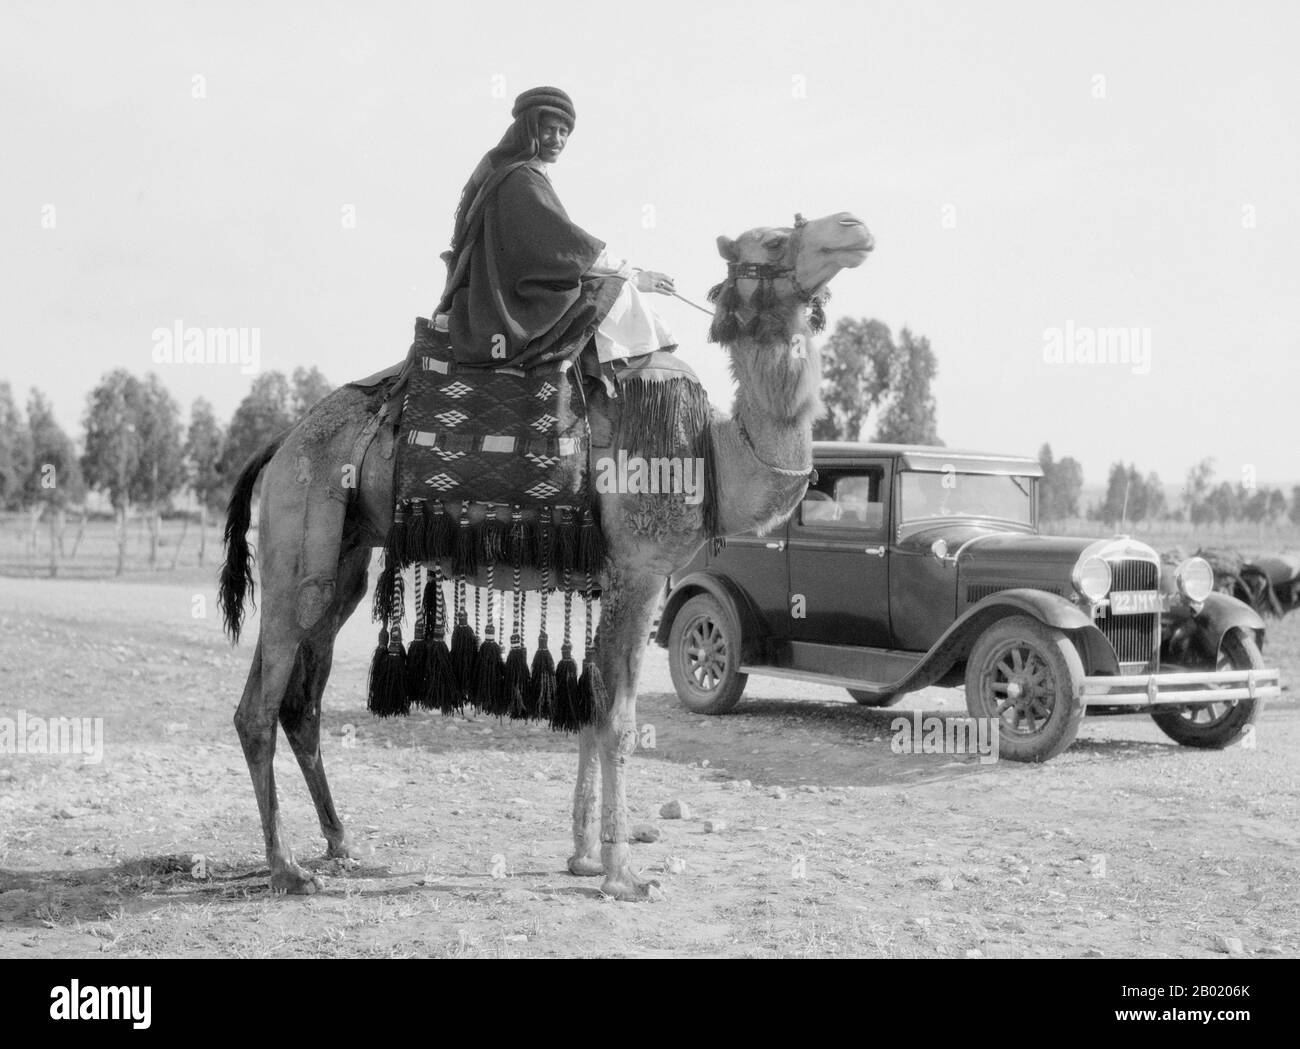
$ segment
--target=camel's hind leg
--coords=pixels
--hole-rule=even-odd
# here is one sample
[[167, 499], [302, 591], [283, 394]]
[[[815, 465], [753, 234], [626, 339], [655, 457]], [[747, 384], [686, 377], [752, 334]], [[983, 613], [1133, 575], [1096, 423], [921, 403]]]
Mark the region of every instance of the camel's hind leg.
[[298, 672], [294, 677], [295, 692], [289, 697], [296, 702], [283, 704], [280, 711], [280, 719], [308, 786], [327, 845], [327, 857], [359, 859], [362, 854], [351, 845], [342, 822], [335, 808], [320, 753], [321, 697], [330, 672], [336, 635], [367, 591], [367, 567], [371, 551], [365, 546], [347, 552], [340, 561], [335, 603], [318, 628], [302, 642]]
[[244, 693], [234, 719], [248, 765], [260, 813], [273, 891], [306, 894], [317, 892], [323, 883], [296, 863], [284, 833], [279, 810], [273, 765], [276, 741], [277, 721], [281, 705], [295, 673], [298, 638], [269, 638], [265, 620]]

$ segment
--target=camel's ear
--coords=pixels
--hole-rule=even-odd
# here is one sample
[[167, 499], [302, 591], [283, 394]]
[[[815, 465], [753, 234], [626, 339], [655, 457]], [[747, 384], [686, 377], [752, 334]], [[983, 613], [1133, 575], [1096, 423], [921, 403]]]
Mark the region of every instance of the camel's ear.
[[716, 241], [719, 253], [723, 258], [729, 262], [734, 262], [738, 261], [739, 254], [737, 246], [735, 241], [725, 236], [719, 236]]

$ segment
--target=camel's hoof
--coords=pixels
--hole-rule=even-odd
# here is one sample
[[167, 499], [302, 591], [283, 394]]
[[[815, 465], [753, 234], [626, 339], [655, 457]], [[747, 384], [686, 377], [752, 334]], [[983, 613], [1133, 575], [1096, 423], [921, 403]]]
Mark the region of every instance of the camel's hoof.
[[568, 869], [571, 874], [578, 876], [591, 877], [605, 874], [604, 866], [599, 858], [585, 855], [574, 855], [568, 859]]
[[271, 892], [278, 894], [311, 895], [323, 890], [324, 884], [319, 877], [300, 868], [296, 867], [274, 872], [271, 877]]
[[659, 881], [654, 879], [643, 880], [629, 874], [607, 878], [600, 890], [605, 895], [624, 902], [645, 902], [654, 900], [662, 897], [662, 890]]
[[361, 846], [354, 845], [345, 840], [338, 844], [328, 844], [326, 857], [330, 859], [359, 862], [374, 855], [374, 846], [369, 844]]

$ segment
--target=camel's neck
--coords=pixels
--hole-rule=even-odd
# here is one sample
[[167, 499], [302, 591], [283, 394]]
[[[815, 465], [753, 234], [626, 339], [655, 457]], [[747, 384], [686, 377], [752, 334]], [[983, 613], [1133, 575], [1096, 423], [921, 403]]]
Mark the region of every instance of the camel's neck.
[[730, 347], [731, 365], [737, 384], [733, 408], [733, 419], [762, 462], [784, 468], [795, 469], [807, 466], [811, 460], [812, 423], [821, 414], [819, 357], [805, 328], [791, 341], [769, 346], [744, 336]]

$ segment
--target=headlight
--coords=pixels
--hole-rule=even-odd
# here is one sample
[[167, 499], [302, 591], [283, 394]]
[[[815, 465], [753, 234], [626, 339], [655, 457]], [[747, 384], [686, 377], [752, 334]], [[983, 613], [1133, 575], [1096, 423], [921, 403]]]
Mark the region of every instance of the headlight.
[[1189, 602], [1202, 603], [1214, 590], [1214, 575], [1211, 567], [1206, 560], [1200, 557], [1191, 557], [1180, 564], [1176, 570], [1175, 579], [1180, 592]]
[[1084, 559], [1075, 566], [1072, 575], [1073, 585], [1082, 595], [1091, 601], [1098, 602], [1108, 593], [1112, 582], [1111, 570], [1106, 561], [1094, 555]]

